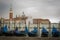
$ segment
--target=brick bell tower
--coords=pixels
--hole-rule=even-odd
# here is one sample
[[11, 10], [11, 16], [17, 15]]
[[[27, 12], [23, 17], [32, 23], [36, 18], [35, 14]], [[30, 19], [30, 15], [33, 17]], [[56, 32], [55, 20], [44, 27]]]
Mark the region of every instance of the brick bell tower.
[[9, 19], [12, 20], [13, 18], [13, 12], [12, 7], [10, 8]]

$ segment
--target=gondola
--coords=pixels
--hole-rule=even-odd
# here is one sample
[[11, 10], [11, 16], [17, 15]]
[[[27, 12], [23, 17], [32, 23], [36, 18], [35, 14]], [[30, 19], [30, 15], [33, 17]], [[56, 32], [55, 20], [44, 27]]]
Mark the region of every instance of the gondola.
[[28, 32], [28, 36], [31, 37], [36, 37], [37, 35], [38, 30], [37, 27], [35, 27], [33, 28], [35, 29], [30, 32]]
[[3, 28], [2, 26], [2, 33], [4, 36], [8, 35], [8, 29], [6, 24]]
[[18, 31], [18, 30], [17, 26], [14, 32], [15, 35], [18, 36], [26, 36], [26, 35], [28, 31], [26, 26], [24, 31]]
[[4, 35], [2, 33], [2, 26], [0, 29], [0, 36]]
[[8, 31], [7, 36], [16, 36], [14, 34], [14, 30], [10, 30], [12, 31]]
[[13, 36], [14, 35], [14, 31], [12, 30], [13, 31], [8, 31], [8, 28], [6, 24], [3, 28], [2, 26], [2, 34], [5, 36]]
[[52, 30], [52, 37], [59, 37], [60, 32], [56, 29], [58, 28], [53, 27]]
[[48, 32], [43, 26], [42, 31], [41, 37], [48, 37]]
[[4, 35], [2, 33], [1, 21], [0, 19], [0, 36]]

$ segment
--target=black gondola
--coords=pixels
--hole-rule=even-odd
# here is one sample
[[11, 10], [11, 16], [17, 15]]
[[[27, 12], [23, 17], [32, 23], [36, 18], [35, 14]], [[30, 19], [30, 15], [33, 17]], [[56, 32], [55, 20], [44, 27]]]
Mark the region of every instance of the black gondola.
[[59, 37], [60, 32], [54, 27], [53, 26], [52, 33], [52, 37]]
[[48, 37], [48, 32], [43, 26], [42, 31], [41, 37]]
[[36, 37], [37, 35], [38, 30], [37, 27], [35, 27], [33, 28], [35, 29], [30, 32], [28, 32], [28, 36], [31, 37]]

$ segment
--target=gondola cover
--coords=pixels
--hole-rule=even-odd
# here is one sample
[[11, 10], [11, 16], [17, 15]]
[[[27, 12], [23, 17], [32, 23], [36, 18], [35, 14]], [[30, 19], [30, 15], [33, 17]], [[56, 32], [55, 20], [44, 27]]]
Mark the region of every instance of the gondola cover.
[[52, 37], [59, 37], [60, 32], [56, 29], [58, 28], [53, 27], [52, 30]]
[[30, 37], [34, 37], [37, 36], [38, 29], [36, 28], [38, 27], [34, 27], [34, 31], [33, 29], [30, 33], [29, 31], [28, 34]]
[[43, 26], [42, 31], [42, 32], [41, 36], [44, 37], [48, 37], [48, 32]]

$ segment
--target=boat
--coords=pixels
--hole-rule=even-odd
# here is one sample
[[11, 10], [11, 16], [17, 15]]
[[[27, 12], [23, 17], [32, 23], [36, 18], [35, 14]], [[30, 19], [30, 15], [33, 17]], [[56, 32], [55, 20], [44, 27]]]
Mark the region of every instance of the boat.
[[0, 36], [2, 36], [2, 30], [1, 23], [1, 19], [0, 21]]
[[56, 29], [53, 25], [52, 32], [52, 37], [59, 37], [60, 33], [57, 29], [57, 27]]
[[8, 31], [8, 28], [6, 24], [4, 27], [2, 27], [1, 31], [2, 29], [2, 34], [5, 36], [13, 36], [14, 34], [14, 30]]
[[0, 36], [4, 35], [2, 33], [2, 27], [0, 27]]
[[6, 36], [8, 33], [8, 29], [6, 24], [3, 28], [2, 26], [2, 34]]
[[18, 30], [17, 26], [14, 32], [15, 35], [18, 36], [26, 36], [26, 35], [28, 32], [28, 30], [26, 26], [24, 31], [18, 31]]
[[18, 30], [17, 26], [15, 30], [12, 30], [8, 31], [8, 28], [6, 24], [4, 27], [1, 27], [0, 34], [0, 35], [7, 36], [26, 36], [27, 33], [28, 35], [28, 28], [26, 26], [25, 29], [24, 31], [18, 31]]
[[38, 30], [37, 27], [35, 27], [33, 28], [35, 29], [30, 32], [28, 32], [28, 36], [31, 37], [36, 37], [37, 35]]
[[48, 37], [48, 32], [43, 26], [42, 31], [41, 37]]

